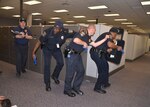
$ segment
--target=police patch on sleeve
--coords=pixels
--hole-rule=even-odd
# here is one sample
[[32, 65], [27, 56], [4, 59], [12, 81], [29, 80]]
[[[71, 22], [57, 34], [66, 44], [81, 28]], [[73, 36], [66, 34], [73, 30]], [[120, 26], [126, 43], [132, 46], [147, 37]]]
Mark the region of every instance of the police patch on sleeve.
[[61, 36], [62, 41], [64, 38], [64, 36]]
[[44, 37], [46, 34], [45, 30], [42, 35]]

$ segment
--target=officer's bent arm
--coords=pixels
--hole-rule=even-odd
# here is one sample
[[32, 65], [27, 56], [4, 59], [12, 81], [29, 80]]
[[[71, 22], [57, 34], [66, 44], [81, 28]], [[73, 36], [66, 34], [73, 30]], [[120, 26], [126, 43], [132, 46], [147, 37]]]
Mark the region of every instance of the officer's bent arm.
[[14, 37], [19, 39], [20, 37], [20, 39], [25, 37], [25, 35], [14, 35], [16, 36]]
[[91, 42], [90, 45], [94, 47], [97, 47], [104, 43], [107, 39], [108, 38], [105, 38], [97, 42]]
[[34, 38], [30, 35], [25, 35], [25, 38], [28, 39], [32, 39]]
[[78, 38], [74, 38], [73, 42], [77, 43], [75, 44], [83, 45], [83, 47], [86, 43], [87, 45], [87, 43]]

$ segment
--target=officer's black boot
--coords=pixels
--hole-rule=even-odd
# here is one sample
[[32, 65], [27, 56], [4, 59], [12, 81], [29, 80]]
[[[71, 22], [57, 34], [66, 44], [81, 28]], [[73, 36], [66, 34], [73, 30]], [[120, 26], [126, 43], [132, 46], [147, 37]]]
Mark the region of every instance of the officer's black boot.
[[46, 91], [51, 91], [51, 88], [50, 83], [47, 83], [46, 86]]
[[70, 97], [75, 97], [76, 95], [76, 94], [70, 91], [66, 92], [68, 91], [64, 91], [64, 94], [69, 96]]
[[102, 85], [102, 89], [105, 89], [111, 86], [111, 84], [109, 83]]
[[26, 73], [26, 70], [24, 69], [23, 68], [22, 73]]
[[106, 92], [102, 87], [102, 85], [100, 89], [98, 89], [94, 88], [94, 91], [102, 94], [106, 94]]
[[17, 76], [19, 78], [21, 75], [20, 71], [19, 73], [18, 71], [16, 74], [16, 78]]
[[2, 74], [2, 71], [0, 71], [0, 74]]
[[52, 75], [53, 76], [51, 76], [54, 81], [56, 84], [60, 84], [60, 82], [56, 77]]

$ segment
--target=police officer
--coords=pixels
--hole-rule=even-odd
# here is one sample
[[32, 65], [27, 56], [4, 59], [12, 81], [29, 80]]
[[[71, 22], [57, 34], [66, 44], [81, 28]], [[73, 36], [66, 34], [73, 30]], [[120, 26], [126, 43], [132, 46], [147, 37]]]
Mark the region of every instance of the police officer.
[[56, 62], [57, 63], [53, 73], [52, 76], [52, 78], [56, 84], [59, 84], [60, 82], [58, 78], [60, 73], [62, 69], [64, 64], [63, 57], [61, 50], [61, 47], [62, 45], [69, 36], [70, 36], [72, 35], [67, 33], [69, 32], [65, 32], [66, 30], [64, 32], [63, 23], [59, 20], [58, 19], [55, 23], [54, 27], [51, 27], [45, 30], [43, 34], [39, 39], [35, 46], [34, 51], [33, 49], [33, 54], [32, 56], [34, 57], [36, 52], [40, 45], [42, 45], [42, 48], [44, 56], [44, 81], [46, 85], [46, 91], [50, 91], [51, 90], [50, 81], [50, 69], [51, 69], [50, 65], [52, 56], [55, 58]]
[[113, 48], [114, 49], [122, 50], [122, 47], [115, 45], [116, 44], [112, 41], [115, 39], [118, 32], [118, 29], [116, 27], [112, 27], [109, 32], [106, 32], [102, 34], [97, 38], [95, 42], [99, 41], [106, 37], [106, 35], [110, 35], [110, 39], [107, 39], [104, 43], [97, 47], [96, 48], [94, 47], [91, 48], [90, 52], [92, 60], [95, 62], [98, 69], [98, 76], [97, 81], [95, 85], [94, 90], [95, 91], [99, 93], [105, 94], [107, 92], [103, 89], [106, 88], [110, 86], [109, 79], [109, 67], [108, 63], [106, 59], [107, 52], [111, 52]]
[[81, 54], [82, 50], [83, 52], [85, 48], [87, 48], [88, 45], [92, 45], [92, 46], [96, 47], [103, 43], [103, 42], [107, 40], [107, 37], [105, 38], [101, 41], [96, 42], [92, 42], [91, 37], [92, 36], [95, 34], [96, 29], [94, 25], [89, 25], [87, 29], [86, 30], [82, 29], [81, 29], [79, 33], [76, 33], [72, 41], [66, 49], [66, 50], [68, 54], [66, 56], [66, 74], [65, 79], [64, 94], [69, 96], [70, 97], [74, 97], [77, 95], [75, 94], [82, 95], [84, 94], [83, 91], [80, 90], [80, 87], [82, 83], [84, 77], [84, 73], [85, 71], [83, 65]]
[[14, 34], [15, 39], [16, 55], [16, 72], [17, 70], [16, 76], [19, 77], [21, 76], [21, 72], [24, 73], [26, 72], [25, 68], [27, 59], [28, 57], [28, 43], [29, 39], [32, 39], [31, 32], [29, 29], [29, 28], [26, 27], [26, 20], [23, 18], [22, 17], [19, 21], [19, 26], [13, 29], [15, 30], [12, 31], [16, 32]]

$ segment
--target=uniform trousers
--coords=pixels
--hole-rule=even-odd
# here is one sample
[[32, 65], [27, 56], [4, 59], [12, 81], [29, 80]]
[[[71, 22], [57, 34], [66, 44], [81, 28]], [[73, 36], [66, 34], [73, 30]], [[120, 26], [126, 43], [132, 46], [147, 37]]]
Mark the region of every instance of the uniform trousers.
[[46, 84], [50, 83], [50, 79], [51, 71], [50, 73], [51, 67], [51, 63], [52, 55], [56, 61], [56, 65], [53, 73], [52, 76], [56, 77], [58, 79], [60, 73], [64, 65], [63, 56], [60, 48], [51, 50], [45, 47], [43, 48], [44, 60], [44, 80], [45, 84]]
[[15, 44], [16, 50], [16, 67], [17, 73], [21, 73], [20, 72], [25, 70], [27, 60], [28, 56], [28, 45], [27, 44], [25, 45]]
[[103, 85], [107, 85], [109, 82], [109, 66], [107, 61], [106, 58], [105, 54], [102, 54], [100, 58], [99, 55], [97, 52], [93, 51], [94, 52], [90, 52], [92, 60], [95, 62], [98, 70], [98, 76], [97, 81], [95, 85], [94, 89], [98, 89], [97, 90], [101, 89], [102, 84]]
[[79, 54], [71, 54], [69, 58], [68, 56], [66, 59], [66, 71], [65, 82], [64, 91], [68, 92], [72, 91], [72, 89], [76, 90], [80, 90], [80, 87], [82, 83], [84, 76], [84, 72], [85, 72], [83, 64], [81, 55]]

